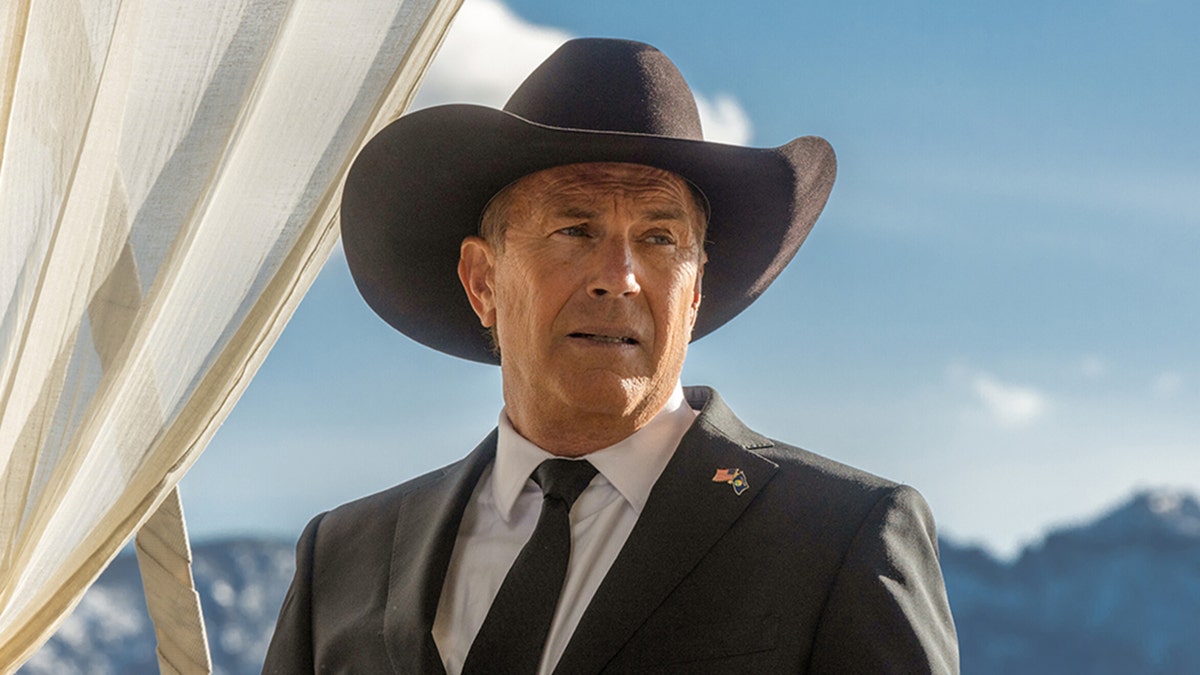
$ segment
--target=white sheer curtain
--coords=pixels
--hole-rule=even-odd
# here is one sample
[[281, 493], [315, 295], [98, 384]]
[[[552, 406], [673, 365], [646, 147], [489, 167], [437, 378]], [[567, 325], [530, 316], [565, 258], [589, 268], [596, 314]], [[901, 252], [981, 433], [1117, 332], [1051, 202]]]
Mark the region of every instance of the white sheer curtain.
[[[199, 455], [258, 367], [334, 245], [341, 178], [360, 143], [405, 107], [460, 0], [5, 0], [0, 11], [0, 670], [15, 669], [45, 640], [115, 553], [162, 505], [168, 524], [178, 510], [174, 486]], [[180, 548], [152, 537], [141, 564]]]

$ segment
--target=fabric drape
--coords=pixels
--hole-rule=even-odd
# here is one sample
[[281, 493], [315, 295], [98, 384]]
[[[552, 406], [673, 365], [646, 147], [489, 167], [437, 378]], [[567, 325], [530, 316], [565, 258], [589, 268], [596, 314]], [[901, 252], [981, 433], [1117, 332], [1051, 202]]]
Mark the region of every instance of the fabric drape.
[[7, 0], [0, 10], [0, 671], [14, 670], [51, 634], [100, 571], [174, 490], [248, 383], [336, 242], [341, 179], [360, 144], [407, 105], [460, 0], [215, 0], [203, 2], [131, 0]]

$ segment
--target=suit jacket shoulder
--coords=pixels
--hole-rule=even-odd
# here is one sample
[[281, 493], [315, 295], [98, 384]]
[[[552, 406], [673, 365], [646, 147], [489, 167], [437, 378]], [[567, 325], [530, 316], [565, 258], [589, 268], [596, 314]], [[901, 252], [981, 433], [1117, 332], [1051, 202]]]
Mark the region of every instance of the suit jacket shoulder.
[[[957, 643], [938, 563], [934, 527], [927, 506], [915, 490], [758, 434], [742, 424], [711, 389], [688, 389], [689, 404], [702, 411], [657, 484], [630, 538], [584, 617], [556, 672], [957, 672]], [[744, 476], [741, 490], [718, 479], [734, 469]], [[608, 659], [600, 669], [588, 665], [586, 657]]]
[[813, 641], [809, 665], [811, 672], [958, 673], [957, 639], [940, 568], [934, 519], [926, 502], [914, 488], [885, 479], [786, 444], [778, 443], [763, 454], [779, 465], [776, 481], [789, 487], [774, 498], [782, 512], [807, 515], [793, 524], [795, 535], [822, 541], [810, 557], [832, 570]]
[[345, 504], [314, 518], [297, 543], [297, 569], [282, 608], [264, 667], [264, 673], [333, 672], [442, 672], [442, 666], [430, 630], [461, 515], [480, 474], [495, 454], [494, 431], [465, 459], [375, 494]]

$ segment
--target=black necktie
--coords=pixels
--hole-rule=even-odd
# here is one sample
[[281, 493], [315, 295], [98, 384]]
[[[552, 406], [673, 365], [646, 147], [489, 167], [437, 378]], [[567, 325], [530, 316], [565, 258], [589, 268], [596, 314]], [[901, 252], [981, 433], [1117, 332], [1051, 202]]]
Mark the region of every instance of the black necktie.
[[537, 670], [565, 577], [570, 556], [571, 540], [569, 515], [572, 505], [598, 471], [588, 461], [552, 459], [539, 464], [532, 477], [543, 491], [543, 502], [535, 530], [509, 570], [469, 651], [462, 670], [463, 675], [492, 674], [531, 675]]

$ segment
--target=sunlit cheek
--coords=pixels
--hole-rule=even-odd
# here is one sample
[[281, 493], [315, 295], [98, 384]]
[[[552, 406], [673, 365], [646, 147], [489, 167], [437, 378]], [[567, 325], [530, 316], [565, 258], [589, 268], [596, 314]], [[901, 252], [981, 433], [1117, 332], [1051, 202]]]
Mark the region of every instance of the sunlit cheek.
[[528, 312], [526, 287], [528, 289], [528, 282], [526, 276], [519, 270], [508, 269], [505, 274], [497, 277], [496, 301], [497, 311], [497, 330], [500, 336], [502, 350], [505, 343], [517, 338], [518, 334], [522, 331], [522, 325]]
[[578, 278], [586, 267], [585, 258], [570, 250], [560, 249], [551, 250], [539, 260], [537, 265], [532, 265], [526, 268], [525, 288], [561, 288], [578, 283]]

